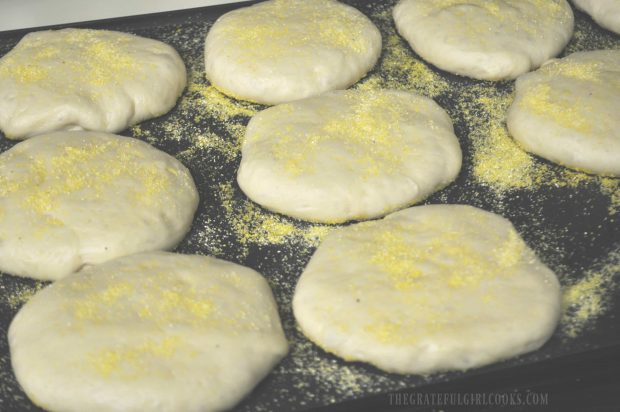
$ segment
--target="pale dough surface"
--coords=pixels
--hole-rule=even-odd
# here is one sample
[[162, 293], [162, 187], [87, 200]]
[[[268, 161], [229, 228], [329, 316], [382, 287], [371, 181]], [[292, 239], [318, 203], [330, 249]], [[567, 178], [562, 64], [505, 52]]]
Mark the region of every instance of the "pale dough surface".
[[618, 34], [620, 34], [620, 1], [616, 0], [572, 0], [577, 8], [587, 13], [601, 26]]
[[270, 288], [262, 276], [249, 268], [214, 258], [158, 252], [150, 252], [121, 258], [101, 265], [90, 266], [55, 283], [39, 292], [18, 312], [11, 325], [8, 334], [13, 368], [18, 381], [33, 402], [50, 411], [128, 412], [163, 411], [205, 412], [229, 409], [248, 393], [287, 352], [288, 347]]
[[539, 66], [547, 60], [559, 54], [568, 42], [573, 32], [574, 18], [567, 0], [401, 0], [394, 9], [393, 15], [398, 31], [421, 57], [441, 69], [464, 76], [485, 80], [495, 80], [512, 79]]
[[517, 78], [515, 99], [508, 112], [507, 123], [510, 133], [524, 149], [552, 161], [568, 167], [603, 175], [620, 176], [620, 117], [617, 112], [620, 107], [620, 50], [600, 50], [596, 51], [574, 53], [564, 58], [551, 61], [536, 71]]
[[525, 244], [509, 221], [497, 215], [468, 206], [456, 205], [434, 205], [415, 207], [391, 214], [382, 220], [357, 224], [331, 232], [315, 252], [297, 284], [293, 300], [294, 315], [306, 336], [324, 349], [348, 360], [368, 362], [388, 372], [421, 374], [444, 370], [462, 370], [487, 364], [539, 348], [552, 334], [560, 316], [560, 287], [556, 277]]
[[461, 152], [449, 115], [431, 99], [403, 91], [351, 91], [330, 92], [323, 95], [276, 106], [263, 111], [251, 118], [242, 147], [242, 158], [237, 178], [240, 187], [253, 200], [269, 209], [301, 219], [318, 222], [332, 223], [377, 217], [419, 201], [453, 181], [459, 172], [461, 164]]
[[35, 137], [20, 143], [0, 155], [0, 270], [11, 274], [51, 280], [60, 278], [77, 270], [84, 264], [94, 264], [132, 253], [172, 248], [180, 241], [190, 228], [198, 202], [198, 194], [189, 171], [176, 159], [137, 139], [96, 132], [56, 132]]
[[236, 98], [266, 104], [276, 104], [316, 95], [326, 91], [346, 88], [361, 78], [374, 66], [380, 54], [382, 42], [380, 32], [368, 18], [356, 9], [333, 0], [271, 0], [227, 13], [216, 22], [207, 34], [205, 45], [205, 67], [207, 77], [213, 85], [224, 93]]
[[178, 53], [171, 47], [161, 42], [125, 33], [101, 30], [77, 29], [54, 30], [29, 33], [8, 53], [0, 59], [0, 128], [8, 138], [23, 139], [38, 134], [61, 130], [86, 130], [110, 132], [117, 132], [146, 119], [162, 115], [172, 108], [186, 85], [186, 69]]

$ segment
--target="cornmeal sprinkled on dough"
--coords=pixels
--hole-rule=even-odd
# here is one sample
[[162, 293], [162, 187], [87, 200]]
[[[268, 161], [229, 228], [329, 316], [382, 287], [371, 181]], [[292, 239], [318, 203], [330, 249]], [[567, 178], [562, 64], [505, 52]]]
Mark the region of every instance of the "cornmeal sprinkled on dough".
[[[23, 199], [21, 204], [36, 214], [43, 215], [52, 211], [57, 207], [60, 200], [71, 194], [79, 193], [82, 200], [97, 200], [119, 179], [125, 179], [129, 176], [137, 183], [128, 189], [128, 194], [139, 205], [147, 204], [157, 201], [163, 201], [156, 196], [168, 190], [171, 183], [168, 173], [177, 174], [176, 170], [169, 168], [162, 171], [158, 164], [143, 162], [144, 154], [140, 151], [136, 141], [109, 139], [101, 140], [93, 138], [86, 145], [78, 147], [70, 146], [58, 148], [52, 156], [44, 161], [40, 159], [27, 159], [23, 165], [23, 171], [13, 178], [7, 178], [7, 164], [14, 156], [0, 158], [0, 181], [0, 197], [20, 193]], [[50, 215], [49, 224], [63, 225], [62, 221], [54, 220]]]
[[[519, 104], [535, 114], [542, 117], [550, 120], [557, 124], [586, 134], [592, 130], [592, 126], [583, 113], [591, 110], [581, 102], [577, 108], [572, 96], [568, 94], [561, 94], [560, 92], [552, 90], [550, 85], [546, 84], [539, 84], [526, 90], [522, 100]], [[563, 99], [558, 102], [558, 98]]]
[[[0, 63], [0, 75], [9, 75], [23, 83], [39, 83], [45, 87], [53, 88], [56, 93], [63, 91], [55, 89], [54, 77], [59, 73], [53, 61], [67, 44], [78, 49], [82, 58], [74, 60], [63, 62], [63, 77], [73, 77], [90, 85], [103, 87], [127, 78], [143, 76], [142, 69], [131, 54], [121, 48], [131, 42], [131, 36], [119, 38], [114, 34], [103, 31], [83, 29], [63, 31], [61, 36], [35, 54], [34, 58], [29, 57], [26, 61], [15, 58], [14, 54], [33, 48], [41, 48], [41, 43], [38, 37], [30, 36], [4, 57]], [[50, 78], [51, 82], [41, 82]], [[67, 90], [68, 94], [75, 90]]]
[[600, 81], [599, 72], [600, 63], [592, 62], [572, 62], [564, 61], [561, 63], [555, 61], [541, 67], [539, 71], [551, 75], [558, 75], [579, 80]]
[[[446, 281], [450, 288], [476, 287], [485, 280], [508, 273], [507, 269], [511, 268], [521, 260], [525, 251], [525, 245], [514, 228], [509, 232], [507, 238], [499, 237], [487, 241], [495, 246], [491, 254], [463, 243], [467, 228], [453, 228], [448, 231], [441, 231], [442, 222], [434, 221], [416, 222], [409, 228], [387, 226], [387, 228], [374, 234], [373, 242], [369, 242], [368, 254], [370, 262], [387, 274], [397, 290], [406, 291], [415, 287], [418, 279], [427, 276], [437, 276], [437, 272], [450, 274]], [[403, 230], [418, 234], [427, 233], [427, 240], [413, 245], [403, 234]], [[363, 227], [371, 227], [376, 224], [372, 222]]]
[[[295, 0], [275, 0], [274, 2], [261, 4], [250, 9], [246, 9], [227, 17], [234, 20], [236, 24], [223, 26], [223, 32], [237, 47], [250, 50], [249, 61], [254, 58], [275, 58], [292, 53], [306, 53], [305, 47], [331, 47], [337, 49], [346, 49], [359, 54], [366, 52], [369, 46], [362, 34], [367, 24], [365, 16], [353, 14], [339, 2]], [[257, 22], [268, 22], [268, 24], [257, 24]]]
[[[115, 280], [108, 285], [106, 289], [88, 293], [82, 298], [68, 301], [67, 305], [75, 318], [80, 321], [95, 321], [100, 322], [119, 319], [125, 317], [130, 320], [137, 317], [143, 321], [164, 325], [175, 323], [197, 325], [207, 325], [214, 320], [212, 316], [215, 309], [211, 296], [217, 289], [197, 290], [173, 279], [164, 273], [154, 273], [148, 281], [137, 284], [131, 279], [125, 280]], [[82, 294], [87, 292], [90, 288], [88, 280], [81, 280], [71, 287]], [[122, 276], [130, 276], [130, 273], [123, 273]]]
[[[331, 146], [345, 146], [349, 156], [338, 159], [342, 165], [359, 172], [365, 178], [387, 173], [397, 174], [402, 172], [403, 163], [409, 158], [412, 150], [407, 141], [408, 136], [403, 133], [400, 125], [407, 122], [421, 110], [419, 102], [412, 102], [411, 98], [385, 93], [374, 89], [346, 93], [341, 96], [349, 106], [336, 116], [329, 106], [323, 106], [321, 111], [313, 114], [313, 119], [320, 118], [325, 120], [314, 133], [292, 131], [296, 123], [286, 125], [287, 119], [295, 116], [295, 110], [307, 114], [310, 106], [297, 106], [293, 104], [280, 105], [272, 110], [271, 122], [263, 121], [262, 125], [274, 135], [268, 136], [254, 132], [251, 142], [278, 138], [272, 149], [273, 157], [285, 165], [285, 171], [294, 176], [316, 173], [311, 159], [318, 155], [322, 157]], [[281, 130], [274, 132], [274, 123], [285, 123]], [[428, 121], [429, 127], [433, 127], [432, 122]]]
[[91, 366], [99, 373], [105, 377], [113, 378], [130, 379], [139, 377], [149, 373], [150, 365], [153, 365], [153, 359], [164, 358], [171, 358], [177, 351], [182, 343], [182, 339], [174, 337], [167, 337], [161, 341], [147, 340], [142, 344], [138, 346], [126, 347], [122, 347], [118, 349], [105, 349], [91, 354], [89, 358]]

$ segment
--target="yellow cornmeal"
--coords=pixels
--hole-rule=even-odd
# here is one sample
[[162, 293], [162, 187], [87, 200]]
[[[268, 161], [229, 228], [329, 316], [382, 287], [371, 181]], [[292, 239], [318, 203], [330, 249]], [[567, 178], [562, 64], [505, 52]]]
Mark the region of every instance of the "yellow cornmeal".
[[552, 62], [541, 67], [538, 71], [554, 76], [558, 75], [573, 79], [600, 82], [599, 71], [600, 63], [592, 62], [573, 62], [565, 60], [560, 63], [558, 62]]
[[197, 104], [199, 108], [207, 109], [210, 115], [217, 115], [218, 120], [224, 122], [233, 117], [240, 116], [246, 116], [250, 117], [258, 112], [256, 105], [241, 101], [235, 101], [220, 92], [214, 86], [196, 82], [204, 75], [194, 69], [189, 76], [189, 83], [186, 91], [192, 95], [192, 103]]
[[99, 374], [105, 377], [123, 378], [128, 379], [144, 375], [152, 363], [158, 359], [171, 359], [183, 343], [179, 337], [166, 337], [159, 341], [148, 339], [143, 343], [137, 346], [123, 347], [116, 349], [104, 349], [91, 353], [89, 357], [89, 366], [94, 368]]
[[[277, 139], [277, 143], [273, 145], [272, 154], [284, 167], [289, 174], [296, 176], [315, 173], [313, 157], [323, 157], [328, 156], [339, 161], [342, 165], [358, 172], [364, 179], [382, 173], [400, 173], [402, 166], [411, 152], [411, 145], [406, 143], [409, 136], [403, 134], [400, 125], [412, 117], [412, 113], [418, 110], [417, 106], [411, 104], [410, 100], [401, 103], [400, 97], [374, 90], [367, 91], [349, 92], [341, 96], [349, 106], [335, 115], [329, 107], [324, 107], [325, 113], [317, 112], [313, 117], [325, 120], [316, 132], [310, 133], [298, 129], [293, 132], [292, 125], [285, 125], [289, 117], [295, 119], [294, 105], [282, 105], [275, 109], [279, 114], [273, 118], [277, 124], [284, 124], [280, 130], [274, 131], [276, 127], [272, 124], [266, 124], [271, 135], [265, 136], [256, 133], [251, 136], [252, 141], [257, 141]], [[336, 158], [337, 154], [329, 150], [332, 145], [339, 147], [346, 147], [346, 156]], [[299, 109], [305, 113], [305, 109]]]
[[[550, 120], [559, 125], [570, 127], [570, 129], [583, 133], [591, 132], [592, 126], [583, 114], [585, 112], [592, 111], [584, 102], [577, 102], [568, 100], [575, 97], [566, 94], [564, 95], [557, 91], [553, 91], [550, 85], [546, 84], [538, 84], [533, 87], [526, 89], [521, 100], [518, 104], [535, 114]], [[561, 97], [563, 100], [556, 100]]]
[[[64, 198], [80, 195], [82, 200], [98, 200], [119, 180], [131, 178], [136, 182], [128, 193], [138, 205], [151, 204], [156, 201], [161, 202], [157, 195], [170, 189], [171, 181], [168, 173], [177, 174], [176, 170], [169, 168], [161, 170], [158, 165], [143, 162], [144, 154], [138, 150], [136, 145], [129, 141], [107, 140], [94, 139], [83, 147], [73, 147], [55, 148], [56, 152], [47, 160], [33, 159], [24, 160], [24, 167], [26, 171], [17, 178], [10, 179], [4, 174], [0, 175], [0, 196], [5, 196], [19, 194], [22, 198], [22, 206], [40, 216], [52, 212]], [[4, 169], [10, 158], [0, 159], [0, 170]], [[48, 221], [52, 224], [61, 224], [61, 221]]]
[[231, 225], [238, 242], [247, 249], [249, 243], [262, 245], [271, 244], [296, 243], [300, 242], [310, 246], [317, 246], [321, 239], [334, 227], [322, 225], [310, 225], [303, 227], [277, 215], [262, 211], [259, 206], [244, 198], [236, 199], [234, 190], [231, 183], [226, 183], [219, 186], [220, 200], [225, 211], [227, 220]]
[[[121, 49], [130, 42], [130, 37], [108, 38], [110, 32], [84, 29], [61, 32], [57, 32], [53, 41], [43, 44], [37, 40], [30, 38], [19, 44], [10, 52], [0, 60], [0, 77], [9, 76], [21, 83], [31, 83], [43, 87], [53, 88], [55, 92], [64, 92], [57, 88], [56, 81], [61, 81], [67, 78], [74, 78], [76, 82], [103, 87], [127, 78], [142, 76], [142, 71], [140, 66], [129, 52]], [[60, 61], [59, 56], [66, 52], [67, 43], [72, 45], [72, 53], [78, 53], [67, 60]], [[25, 58], [19, 55], [21, 53], [29, 53]], [[62, 79], [56, 77], [57, 73], [62, 73]], [[32, 49], [36, 53], [31, 56]], [[62, 70], [57, 69], [62, 64]]]
[[367, 23], [366, 18], [352, 13], [340, 3], [328, 1], [284, 0], [276, 0], [248, 9], [243, 9], [225, 18], [232, 19], [235, 23], [220, 27], [221, 31], [232, 44], [232, 47], [247, 50], [249, 62], [255, 58], [275, 58], [304, 53], [304, 47], [328, 47], [347, 50], [359, 54], [366, 52], [369, 46], [362, 35]]
[[[437, 276], [437, 273], [447, 273], [451, 274], [444, 280], [449, 288], [477, 287], [481, 281], [510, 273], [510, 269], [521, 261], [526, 249], [524, 243], [513, 228], [506, 237], [496, 236], [486, 242], [496, 245], [491, 253], [486, 253], [463, 242], [467, 234], [457, 229], [446, 231], [436, 231], [442, 226], [440, 221], [417, 222], [413, 227], [389, 227], [374, 234], [366, 252], [370, 262], [389, 277], [395, 289], [405, 292], [416, 287], [417, 280], [426, 276]], [[403, 232], [428, 233], [430, 238], [424, 242], [408, 242]]]
[[588, 271], [576, 281], [564, 287], [562, 299], [562, 309], [563, 315], [561, 321], [560, 329], [564, 335], [573, 338], [578, 336], [583, 333], [591, 322], [605, 313], [609, 307], [609, 303], [607, 297], [618, 275], [620, 275], [620, 250], [617, 250], [611, 254], [607, 263], [602, 266]]
[[[79, 298], [67, 301], [67, 308], [78, 321], [110, 322], [118, 321], [122, 318], [132, 319], [136, 318], [163, 326], [173, 323], [197, 325], [205, 325], [213, 323], [212, 315], [215, 309], [213, 301], [208, 297], [216, 292], [216, 288], [198, 291], [194, 288], [186, 288], [181, 282], [180, 289], [173, 285], [174, 280], [170, 278], [164, 273], [154, 273], [147, 282], [137, 284], [130, 279], [126, 280], [113, 280], [105, 289], [88, 293], [89, 285], [79, 282], [71, 287], [82, 294]], [[125, 272], [122, 276], [132, 276]], [[158, 284], [157, 280], [161, 280], [162, 284]]]

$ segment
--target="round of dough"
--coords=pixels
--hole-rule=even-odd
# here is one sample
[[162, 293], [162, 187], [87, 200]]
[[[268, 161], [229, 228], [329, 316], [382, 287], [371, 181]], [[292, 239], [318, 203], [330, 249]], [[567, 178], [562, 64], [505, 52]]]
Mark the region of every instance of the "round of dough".
[[356, 224], [331, 232], [316, 251], [297, 284], [293, 300], [294, 314], [305, 335], [324, 349], [348, 360], [368, 362], [389, 372], [422, 374], [442, 370], [461, 370], [480, 366], [539, 348], [552, 334], [560, 316], [560, 287], [556, 277], [525, 244], [509, 221], [499, 216], [473, 207], [460, 205], [434, 205], [415, 207], [392, 214], [382, 220]]
[[382, 45], [381, 34], [371, 21], [358, 10], [333, 0], [270, 0], [248, 7], [235, 10], [224, 15], [210, 29], [205, 41], [205, 67], [207, 77], [213, 85], [224, 93], [236, 98], [266, 104], [276, 104], [312, 96], [331, 90], [346, 88], [364, 76], [374, 65], [379, 57]]
[[550, 58], [560, 53], [571, 38], [574, 22], [572, 10], [566, 0], [401, 0], [395, 8], [393, 14], [398, 31], [421, 57], [441, 69], [461, 75], [484, 80], [495, 80], [512, 79], [539, 66]]
[[242, 266], [210, 257], [181, 255], [162, 252], [152, 252], [125, 257], [100, 265], [88, 267], [57, 282], [37, 293], [18, 313], [11, 324], [8, 335], [13, 368], [18, 381], [32, 401], [45, 409], [55, 411], [137, 411], [218, 411], [232, 407], [256, 385], [287, 352], [288, 346], [282, 330], [275, 302], [268, 284], [257, 272]]
[[553, 60], [536, 71], [517, 78], [515, 99], [508, 112], [507, 123], [510, 133], [526, 150], [559, 164], [597, 174], [620, 176], [620, 117], [617, 112], [620, 105], [620, 50], [601, 50], [575, 53], [561, 59]]
[[601, 26], [616, 33], [620, 34], [620, 2], [617, 0], [572, 0], [577, 8], [587, 13]]
[[117, 132], [146, 119], [162, 115], [170, 110], [175, 104], [186, 84], [186, 69], [180, 57], [173, 48], [161, 42], [120, 32], [83, 29], [65, 29], [54, 31], [41, 31], [28, 34], [10, 52], [0, 59], [0, 129], [10, 139], [23, 139], [34, 135], [61, 130], [86, 130], [110, 132]]
[[419, 201], [453, 181], [459, 172], [461, 164], [461, 151], [448, 114], [430, 99], [402, 91], [351, 91], [330, 92], [323, 95], [276, 106], [263, 111], [253, 117], [248, 126], [242, 149], [242, 158], [237, 178], [240, 187], [253, 200], [269, 209], [304, 220], [328, 223], [337, 223], [354, 219], [367, 219], [380, 216]]
[[137, 139], [96, 132], [57, 132], [38, 136], [20, 143], [0, 155], [0, 270], [8, 273], [41, 279], [54, 280], [76, 271], [85, 264], [96, 264], [121, 256], [139, 252], [172, 248], [180, 241], [190, 228], [198, 202], [198, 194], [189, 171], [174, 158]]

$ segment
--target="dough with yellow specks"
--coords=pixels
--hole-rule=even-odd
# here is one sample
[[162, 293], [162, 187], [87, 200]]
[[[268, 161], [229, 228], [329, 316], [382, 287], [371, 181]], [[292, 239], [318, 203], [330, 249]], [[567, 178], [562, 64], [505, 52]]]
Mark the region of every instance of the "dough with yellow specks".
[[455, 179], [461, 167], [461, 150], [450, 119], [444, 110], [430, 99], [407, 92], [390, 90], [368, 91], [332, 91], [319, 96], [279, 105], [262, 111], [250, 120], [242, 147], [242, 158], [237, 178], [240, 187], [250, 198], [268, 209], [304, 220], [327, 223], [337, 223], [355, 219], [368, 219], [380, 216], [422, 200], [435, 191], [444, 187]]
[[174, 106], [186, 84], [186, 69], [178, 53], [171, 47], [161, 42], [125, 33], [101, 30], [79, 29], [64, 29], [35, 32], [28, 34], [8, 53], [0, 59], [0, 128], [9, 139], [23, 139], [39, 134], [62, 130], [86, 130], [108, 132], [117, 132], [144, 120], [165, 114]]
[[579, 9], [587, 13], [601, 26], [620, 35], [620, 2], [617, 0], [572, 0], [574, 5]]
[[287, 352], [288, 348], [271, 290], [263, 277], [253, 270], [236, 264], [205, 256], [151, 252], [120, 258], [100, 265], [90, 266], [43, 289], [22, 307], [10, 325], [8, 336], [13, 369], [20, 385], [35, 404], [50, 411], [134, 412], [197, 412], [220, 411], [232, 407], [260, 381]]
[[620, 105], [620, 50], [599, 50], [575, 53], [563, 58], [550, 61], [538, 70], [517, 78], [515, 99], [508, 112], [507, 123], [510, 134], [526, 150], [563, 166], [601, 175], [620, 176], [620, 117], [617, 112]]
[[391, 214], [381, 220], [356, 224], [332, 231], [320, 245], [299, 279], [293, 298], [294, 314], [304, 334], [322, 348], [347, 360], [367, 362], [389, 372], [405, 374], [423, 374], [445, 370], [463, 370], [484, 365], [537, 349], [552, 335], [560, 316], [560, 286], [555, 274], [541, 262], [524, 242], [509, 221], [495, 214], [465, 205], [431, 205], [411, 208]]
[[364, 15], [352, 7], [333, 0], [270, 0], [248, 7], [238, 9], [221, 16], [207, 34], [205, 45], [205, 68], [207, 77], [214, 86], [224, 93], [236, 98], [266, 104], [276, 104], [316, 95], [331, 90], [346, 88], [360, 79], [374, 66], [380, 55], [382, 43], [381, 34], [374, 24]]
[[483, 80], [497, 80], [512, 79], [539, 66], [562, 51], [572, 36], [574, 24], [572, 9], [566, 0], [401, 0], [394, 9], [393, 15], [398, 31], [421, 57], [441, 69], [460, 75]]
[[177, 245], [188, 231], [198, 204], [198, 194], [190, 172], [176, 159], [140, 140], [106, 133], [73, 131], [40, 135], [19, 143], [0, 155], [0, 271], [16, 275], [48, 280], [58, 279], [78, 270], [85, 264], [97, 264], [117, 257], [144, 251], [169, 249]]

